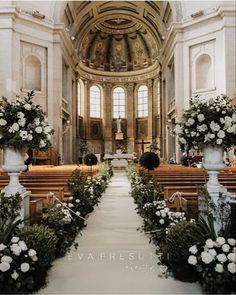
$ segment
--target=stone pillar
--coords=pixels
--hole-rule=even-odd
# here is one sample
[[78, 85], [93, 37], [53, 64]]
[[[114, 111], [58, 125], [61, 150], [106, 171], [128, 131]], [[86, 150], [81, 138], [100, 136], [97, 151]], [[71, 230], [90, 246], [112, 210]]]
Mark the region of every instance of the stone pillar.
[[105, 153], [109, 153], [112, 152], [112, 102], [112, 92], [111, 94], [112, 85], [108, 83], [104, 84], [103, 83], [104, 92], [103, 99], [103, 103], [102, 107], [103, 111], [103, 116], [104, 134], [104, 151]]
[[134, 143], [136, 131], [136, 124], [135, 107], [134, 88], [134, 84], [132, 83], [130, 83], [126, 85], [127, 93], [127, 97], [126, 102], [127, 106], [126, 111], [127, 109], [127, 149], [128, 153], [133, 153], [134, 151]]
[[147, 84], [148, 90], [148, 134], [147, 139], [148, 141], [152, 141], [153, 135], [153, 119], [154, 121], [153, 114], [153, 81], [151, 80], [149, 80]]
[[84, 111], [85, 109], [84, 116], [84, 135], [87, 140], [90, 138], [90, 92], [91, 82], [87, 80], [85, 82], [85, 90], [84, 107]]

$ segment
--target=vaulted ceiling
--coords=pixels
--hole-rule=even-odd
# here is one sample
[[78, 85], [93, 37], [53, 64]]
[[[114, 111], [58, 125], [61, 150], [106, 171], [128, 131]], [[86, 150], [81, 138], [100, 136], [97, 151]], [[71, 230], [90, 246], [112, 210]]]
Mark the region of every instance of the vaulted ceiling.
[[103, 2], [99, 1], [74, 1], [68, 3], [65, 12], [65, 22], [77, 48], [78, 55], [83, 66], [99, 71], [123, 72], [144, 69], [154, 64], [165, 37], [166, 30], [171, 20], [171, 10], [168, 2], [156, 1], [107, 1]]

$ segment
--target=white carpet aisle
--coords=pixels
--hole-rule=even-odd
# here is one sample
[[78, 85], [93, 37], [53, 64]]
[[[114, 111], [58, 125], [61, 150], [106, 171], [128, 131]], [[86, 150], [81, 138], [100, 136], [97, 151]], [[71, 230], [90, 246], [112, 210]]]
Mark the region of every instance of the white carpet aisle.
[[132, 199], [129, 194], [130, 188], [125, 172], [115, 172], [115, 173], [99, 205], [91, 215], [88, 220], [88, 224], [83, 233], [83, 235], [78, 237], [79, 246], [77, 250], [73, 248], [67, 256], [56, 260], [49, 274], [49, 285], [44, 289], [40, 290], [39, 294], [201, 294], [201, 289], [198, 284], [190, 283], [184, 283], [171, 278], [165, 279], [157, 277], [162, 272], [157, 264], [157, 259], [155, 255], [155, 248], [148, 243], [148, 237], [136, 230], [141, 224], [141, 219], [135, 211], [135, 206]]

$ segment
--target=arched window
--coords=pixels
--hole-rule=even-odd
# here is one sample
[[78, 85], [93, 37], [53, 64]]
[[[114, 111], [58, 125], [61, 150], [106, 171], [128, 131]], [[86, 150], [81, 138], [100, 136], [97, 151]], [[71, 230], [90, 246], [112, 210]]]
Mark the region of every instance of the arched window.
[[148, 115], [148, 90], [147, 86], [143, 85], [138, 88], [137, 111], [137, 114], [138, 118], [147, 117]]
[[101, 116], [101, 92], [98, 86], [92, 86], [90, 89], [90, 116], [96, 118], [100, 118]]
[[197, 58], [195, 66], [196, 76], [196, 90], [203, 89], [207, 89], [213, 86], [212, 75], [212, 66], [211, 57], [207, 54], [202, 54]]
[[126, 116], [126, 110], [125, 112], [126, 106], [125, 97], [125, 93], [124, 89], [120, 87], [116, 87], [113, 92], [113, 118], [120, 118], [118, 117], [125, 118]]
[[32, 90], [36, 90], [41, 91], [41, 63], [39, 59], [35, 56], [31, 55], [25, 59], [25, 63], [24, 82], [24, 88], [27, 89]]

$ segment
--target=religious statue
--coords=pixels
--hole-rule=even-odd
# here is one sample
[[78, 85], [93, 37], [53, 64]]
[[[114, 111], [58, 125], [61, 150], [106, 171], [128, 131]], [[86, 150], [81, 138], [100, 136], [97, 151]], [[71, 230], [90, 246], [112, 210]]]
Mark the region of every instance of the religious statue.
[[121, 128], [121, 124], [122, 120], [120, 116], [117, 118], [117, 133], [121, 133], [122, 132]]

